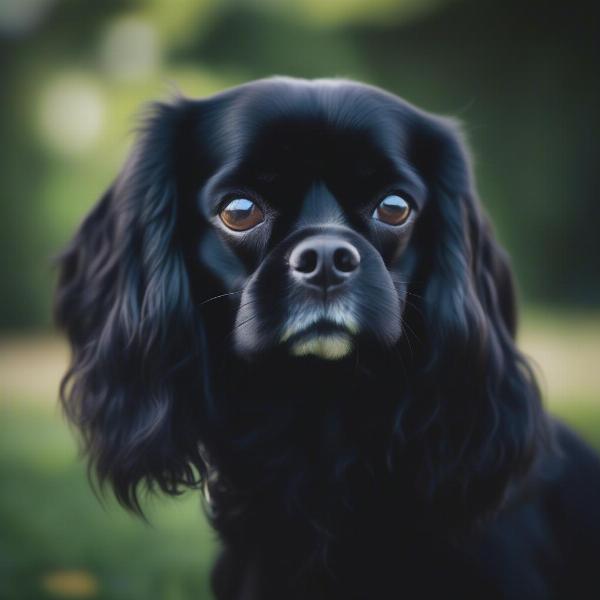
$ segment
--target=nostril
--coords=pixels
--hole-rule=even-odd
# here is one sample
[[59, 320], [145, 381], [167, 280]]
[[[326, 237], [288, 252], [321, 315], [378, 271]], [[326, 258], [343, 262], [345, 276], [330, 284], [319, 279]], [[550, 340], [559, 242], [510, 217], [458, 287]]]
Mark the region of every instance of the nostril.
[[356, 272], [361, 261], [360, 255], [356, 247], [350, 243], [334, 235], [316, 235], [301, 241], [292, 251], [289, 257], [289, 267], [293, 272], [297, 282], [311, 287], [327, 289], [335, 287], [344, 283]]
[[306, 248], [301, 252], [294, 255], [290, 261], [292, 268], [297, 271], [308, 274], [313, 272], [316, 270], [318, 263], [318, 256], [317, 251], [311, 248]]
[[358, 253], [354, 248], [343, 246], [336, 248], [333, 254], [333, 263], [336, 270], [345, 273], [350, 273], [356, 270], [360, 262], [360, 257]]

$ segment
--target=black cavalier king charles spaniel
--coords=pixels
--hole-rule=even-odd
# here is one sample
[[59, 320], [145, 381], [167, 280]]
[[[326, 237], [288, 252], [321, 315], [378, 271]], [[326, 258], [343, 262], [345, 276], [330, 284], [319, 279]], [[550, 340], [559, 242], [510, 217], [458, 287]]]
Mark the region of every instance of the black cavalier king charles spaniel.
[[476, 198], [468, 155], [455, 122], [425, 113], [384, 90], [350, 81], [273, 78], [239, 86], [208, 98], [155, 105], [121, 174], [89, 214], [61, 258], [56, 313], [71, 342], [74, 357], [61, 389], [66, 412], [81, 430], [92, 467], [102, 483], [109, 481], [122, 504], [139, 511], [139, 489], [157, 489], [173, 495], [188, 487], [203, 487], [207, 512], [224, 546], [213, 573], [213, 587], [218, 600], [461, 598], [495, 599], [600, 598], [600, 460], [570, 431], [544, 413], [533, 373], [515, 344], [516, 312], [511, 271]]

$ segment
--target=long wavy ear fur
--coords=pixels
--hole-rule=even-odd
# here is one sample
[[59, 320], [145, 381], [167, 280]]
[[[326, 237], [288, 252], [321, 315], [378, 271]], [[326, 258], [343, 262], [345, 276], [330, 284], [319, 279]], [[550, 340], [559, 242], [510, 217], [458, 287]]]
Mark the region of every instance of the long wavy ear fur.
[[427, 117], [421, 130], [417, 133], [412, 158], [430, 183], [430, 199], [416, 234], [423, 260], [415, 280], [421, 283], [415, 295], [421, 299], [418, 312], [414, 310], [412, 326], [424, 341], [422, 354], [413, 385], [412, 424], [405, 423], [411, 417], [405, 414], [400, 436], [404, 442], [413, 435], [412, 443], [418, 447], [417, 485], [422, 496], [439, 507], [440, 511], [468, 518], [489, 513], [505, 501], [511, 484], [528, 472], [539, 450], [549, 442], [549, 432], [534, 374], [515, 344], [516, 308], [513, 281], [506, 253], [497, 244], [475, 194], [468, 156], [455, 122]]
[[202, 384], [197, 373], [202, 373], [202, 328], [193, 309], [180, 240], [177, 234], [180, 205], [176, 157], [180, 157], [183, 136], [190, 111], [186, 101], [181, 100], [171, 105], [155, 105], [121, 174], [84, 221], [59, 261], [60, 270], [55, 306], [56, 322], [67, 332], [72, 348], [72, 363], [61, 385], [61, 398], [67, 415], [81, 430], [90, 462], [101, 482], [112, 482], [117, 498], [128, 507], [139, 511], [138, 484], [156, 485], [168, 493], [177, 493], [180, 485], [194, 486], [203, 467], [198, 451], [195, 407], [201, 404]]

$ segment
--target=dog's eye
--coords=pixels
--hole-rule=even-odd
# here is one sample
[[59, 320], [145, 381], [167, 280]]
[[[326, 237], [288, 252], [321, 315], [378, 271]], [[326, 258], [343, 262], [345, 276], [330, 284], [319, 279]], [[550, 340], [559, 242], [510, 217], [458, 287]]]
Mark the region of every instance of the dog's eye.
[[396, 194], [392, 194], [385, 197], [374, 211], [372, 217], [389, 225], [400, 225], [406, 222], [411, 212], [411, 207], [407, 200]]
[[220, 211], [219, 215], [223, 223], [229, 228], [236, 231], [243, 231], [251, 229], [263, 221], [264, 215], [260, 208], [251, 200], [244, 198], [236, 198], [228, 203]]

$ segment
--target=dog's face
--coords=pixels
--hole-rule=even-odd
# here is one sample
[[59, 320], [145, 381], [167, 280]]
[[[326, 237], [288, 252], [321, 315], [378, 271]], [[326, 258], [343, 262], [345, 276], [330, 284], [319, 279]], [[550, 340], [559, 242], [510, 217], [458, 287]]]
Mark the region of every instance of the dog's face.
[[[97, 473], [111, 480], [120, 500], [135, 508], [138, 483], [156, 482], [168, 493], [196, 483], [196, 471], [207, 474], [201, 447], [231, 470], [244, 459], [254, 460], [258, 470], [274, 465], [293, 479], [292, 467], [284, 461], [303, 446], [284, 449], [295, 411], [285, 400], [297, 391], [303, 410], [316, 411], [309, 423], [322, 418], [316, 407], [362, 407], [361, 393], [380, 394], [368, 417], [388, 455], [377, 460], [415, 475], [421, 495], [431, 500], [439, 489], [466, 505], [466, 489], [482, 508], [497, 502], [514, 473], [528, 467], [541, 426], [539, 397], [532, 376], [514, 344], [515, 310], [511, 273], [505, 255], [496, 243], [474, 192], [467, 155], [454, 122], [421, 112], [390, 93], [354, 82], [275, 78], [246, 84], [201, 101], [183, 99], [156, 105], [125, 168], [87, 217], [62, 258], [56, 305], [58, 322], [68, 333], [73, 350], [72, 365], [63, 382], [62, 397], [69, 416], [80, 426]], [[240, 408], [250, 411], [260, 402], [265, 410], [244, 421]], [[320, 390], [315, 373], [327, 375], [329, 388]], [[368, 443], [347, 452], [358, 462]], [[346, 433], [350, 442], [359, 434], [354, 420]], [[305, 402], [312, 393], [324, 396], [316, 403]]]
[[348, 355], [361, 339], [389, 347], [395, 344], [401, 334], [401, 315], [415, 258], [410, 246], [412, 233], [427, 198], [427, 185], [410, 159], [411, 133], [402, 116], [410, 117], [410, 108], [370, 88], [354, 84], [329, 82], [319, 84], [262, 82], [239, 92], [235, 109], [226, 108], [211, 130], [215, 168], [198, 193], [198, 207], [210, 228], [200, 236], [200, 260], [223, 285], [216, 293], [227, 294], [236, 308], [233, 342], [237, 351], [244, 356], [253, 356], [275, 348], [295, 356], [312, 355], [325, 359], [339, 359]]

